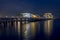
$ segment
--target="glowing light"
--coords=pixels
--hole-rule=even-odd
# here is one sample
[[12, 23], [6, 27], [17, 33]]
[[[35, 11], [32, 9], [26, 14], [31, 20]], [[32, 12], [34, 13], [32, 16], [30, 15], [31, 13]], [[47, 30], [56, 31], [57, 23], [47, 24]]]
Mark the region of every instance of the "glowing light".
[[20, 13], [21, 16], [24, 17], [30, 18], [31, 17], [31, 13]]
[[[53, 20], [48, 20], [44, 22], [44, 23], [45, 28], [44, 26], [45, 33], [46, 35], [50, 36], [51, 34], [52, 29], [53, 25]], [[53, 18], [53, 17], [52, 13], [45, 13], [44, 17], [47, 18]]]
[[9, 16], [4, 16], [7, 18]]
[[49, 21], [45, 21], [44, 27], [45, 26], [44, 28], [45, 32], [46, 35], [50, 36], [52, 31], [53, 24], [53, 20], [47, 20]]
[[44, 16], [46, 18], [53, 18], [53, 17], [52, 13], [45, 13]]
[[34, 22], [31, 23], [31, 28], [32, 36], [35, 36], [36, 28], [36, 23]]
[[13, 18], [14, 18], [14, 16], [10, 16]]
[[22, 33], [23, 31], [23, 37], [26, 39], [28, 39], [30, 35], [29, 36], [30, 32], [31, 29], [30, 28], [30, 23], [26, 24], [23, 24], [23, 28]]
[[18, 22], [18, 34], [20, 34], [20, 22]]
[[16, 21], [14, 22], [15, 30], [16, 32]]
[[37, 16], [36, 15], [32, 15], [33, 18], [37, 18]]

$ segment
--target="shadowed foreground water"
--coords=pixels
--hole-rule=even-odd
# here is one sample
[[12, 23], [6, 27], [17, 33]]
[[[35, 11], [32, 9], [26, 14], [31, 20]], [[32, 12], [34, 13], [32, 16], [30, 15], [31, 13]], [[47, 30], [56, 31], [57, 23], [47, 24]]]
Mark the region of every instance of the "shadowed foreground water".
[[4, 28], [4, 24], [2, 23], [0, 23], [0, 40], [56, 40], [60, 39], [60, 20], [47, 20], [45, 21], [32, 22], [28, 22], [28, 21], [22, 23], [22, 38], [20, 34], [21, 33], [20, 26], [21, 28], [20, 23], [19, 21], [16, 25], [16, 22], [14, 22], [14, 25], [12, 25], [8, 23], [6, 28], [5, 26]]

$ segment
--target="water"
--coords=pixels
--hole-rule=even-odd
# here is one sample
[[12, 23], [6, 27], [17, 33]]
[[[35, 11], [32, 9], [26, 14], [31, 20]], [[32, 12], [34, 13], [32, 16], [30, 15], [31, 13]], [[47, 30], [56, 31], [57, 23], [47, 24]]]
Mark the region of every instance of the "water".
[[[45, 20], [47, 21], [43, 21], [31, 22], [27, 22], [29, 21], [22, 22], [22, 24], [19, 22], [15, 23], [17, 22], [13, 22], [13, 26], [11, 23], [7, 23], [7, 26], [5, 28], [3, 23], [0, 23], [0, 40], [56, 40], [60, 39], [60, 20]], [[22, 30], [21, 29], [20, 27], [22, 27]], [[21, 33], [21, 31], [22, 32], [22, 36]]]

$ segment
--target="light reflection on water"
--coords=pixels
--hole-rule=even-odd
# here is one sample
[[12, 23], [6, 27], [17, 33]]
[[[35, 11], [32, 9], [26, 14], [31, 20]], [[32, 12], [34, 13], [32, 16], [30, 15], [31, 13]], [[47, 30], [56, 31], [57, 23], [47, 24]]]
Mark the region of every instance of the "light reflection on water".
[[[40, 25], [40, 22], [31, 22], [25, 21], [27, 22], [23, 22], [22, 25], [22, 34], [23, 40], [31, 40], [36, 37], [36, 32], [38, 32], [39, 33], [41, 28], [40, 27], [43, 27], [43, 26]], [[5, 28], [6, 31], [7, 32], [5, 32], [8, 36], [12, 34], [12, 35], [15, 34], [16, 35], [17, 33], [19, 37], [20, 35], [20, 22], [18, 20], [17, 24], [15, 21], [13, 26], [12, 28], [11, 24], [8, 23], [6, 30]], [[47, 20], [49, 21], [44, 21], [43, 25], [44, 24], [44, 31], [46, 33], [43, 33], [47, 36], [50, 36], [51, 34], [51, 33], [53, 26], [53, 21], [51, 20]], [[3, 25], [3, 24], [2, 23], [2, 25]], [[40, 40], [40, 39], [39, 38], [39, 40]]]
[[[23, 39], [26, 40], [30, 39], [31, 35], [30, 36], [31, 30], [30, 32], [31, 28], [29, 27], [31, 27], [30, 23], [25, 22], [28, 24], [23, 24], [23, 30], [22, 28], [23, 32]], [[25, 29], [25, 30], [24, 31], [24, 29]]]
[[18, 35], [20, 35], [20, 22], [18, 22]]
[[45, 35], [46, 33], [49, 37], [51, 34], [51, 33], [53, 26], [53, 20], [49, 20], [44, 22], [44, 25]]

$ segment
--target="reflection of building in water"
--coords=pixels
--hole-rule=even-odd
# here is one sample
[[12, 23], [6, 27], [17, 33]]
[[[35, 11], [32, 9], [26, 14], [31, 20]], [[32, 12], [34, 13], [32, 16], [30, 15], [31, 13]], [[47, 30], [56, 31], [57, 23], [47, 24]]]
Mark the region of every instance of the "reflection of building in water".
[[18, 20], [18, 33], [20, 36], [20, 22]]
[[53, 24], [53, 20], [48, 20], [44, 22], [44, 30], [47, 35], [48, 33], [48, 37], [50, 35], [52, 30]]
[[36, 22], [31, 22], [31, 31], [33, 38], [35, 36], [36, 30]]
[[30, 23], [26, 23], [29, 21], [25, 21], [22, 27], [22, 31], [23, 37], [24, 40], [29, 40], [31, 37], [31, 24]]
[[36, 22], [26, 23], [29, 21], [27, 21], [23, 24], [22, 29], [22, 31], [24, 39], [27, 40], [32, 39], [32, 37], [34, 37], [36, 32], [36, 28], [37, 24], [36, 26], [37, 23]]
[[18, 14], [18, 16], [28, 18], [39, 18], [40, 16], [36, 14], [28, 13], [22, 13]]
[[[47, 20], [45, 21], [44, 22], [44, 31], [46, 35], [50, 36], [51, 34], [52, 29], [53, 25], [53, 20]], [[53, 18], [53, 15], [50, 13], [45, 13], [44, 17], [47, 18]]]
[[14, 29], [16, 33], [18, 33], [19, 36], [20, 34], [20, 21], [16, 21], [21, 19], [18, 18], [17, 20], [13, 22], [13, 24], [15, 28], [16, 29]]

